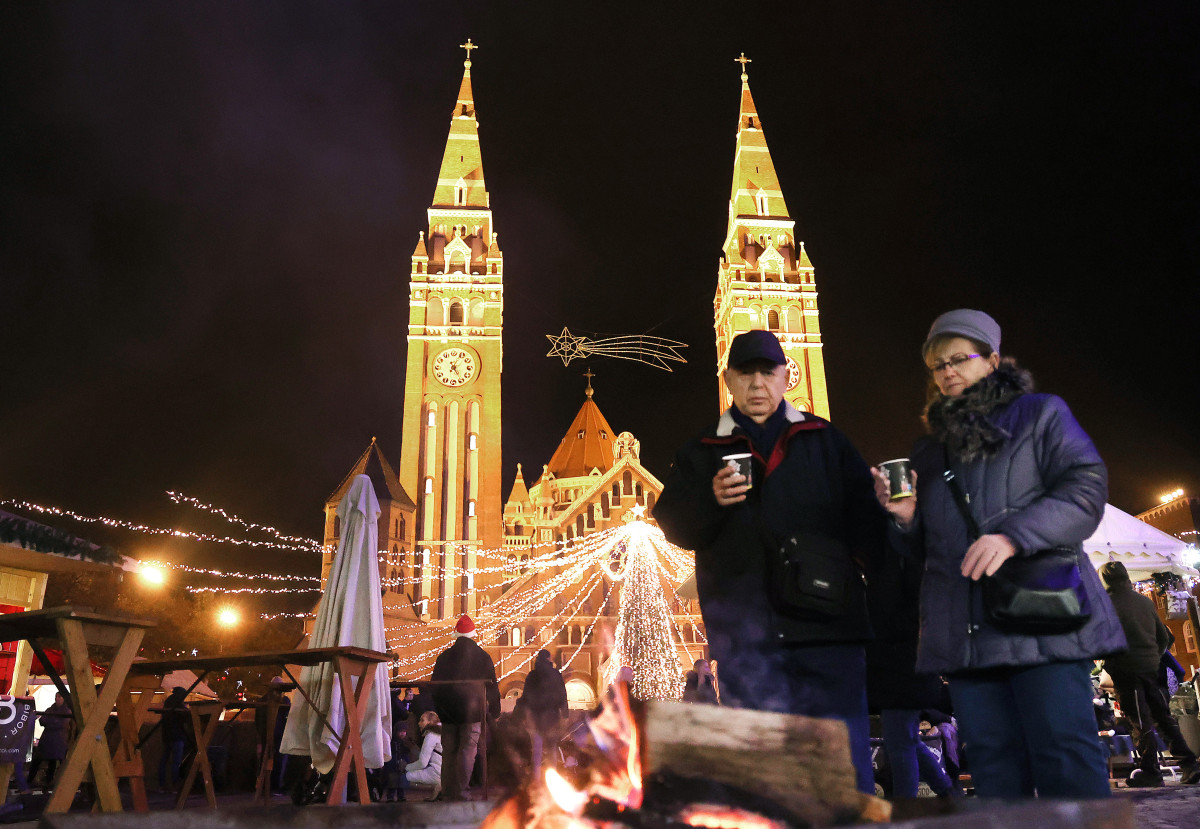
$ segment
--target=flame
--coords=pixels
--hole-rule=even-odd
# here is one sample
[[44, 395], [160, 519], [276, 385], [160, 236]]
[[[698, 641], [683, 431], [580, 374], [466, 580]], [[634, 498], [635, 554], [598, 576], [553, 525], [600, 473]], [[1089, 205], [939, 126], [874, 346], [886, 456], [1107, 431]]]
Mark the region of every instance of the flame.
[[784, 829], [785, 825], [757, 814], [736, 808], [711, 805], [698, 805], [686, 808], [677, 817], [683, 823], [690, 826], [705, 827], [709, 829]]
[[589, 798], [588, 793], [576, 789], [553, 768], [548, 768], [545, 774], [545, 784], [556, 805], [563, 811], [575, 817], [581, 814]]

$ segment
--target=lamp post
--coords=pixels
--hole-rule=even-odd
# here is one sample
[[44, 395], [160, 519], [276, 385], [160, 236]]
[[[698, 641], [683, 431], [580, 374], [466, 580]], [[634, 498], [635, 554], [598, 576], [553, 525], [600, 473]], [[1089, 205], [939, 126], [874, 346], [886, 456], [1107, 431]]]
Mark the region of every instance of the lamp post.
[[227, 632], [238, 625], [240, 617], [236, 609], [227, 606], [220, 609], [217, 615], [217, 621], [221, 631], [219, 638], [219, 653], [223, 653], [224, 649]]

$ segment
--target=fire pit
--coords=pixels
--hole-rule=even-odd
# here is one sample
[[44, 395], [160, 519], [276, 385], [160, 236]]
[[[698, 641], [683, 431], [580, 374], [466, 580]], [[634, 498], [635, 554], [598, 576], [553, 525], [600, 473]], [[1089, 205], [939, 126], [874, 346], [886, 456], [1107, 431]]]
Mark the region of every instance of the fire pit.
[[481, 826], [485, 829], [588, 829], [710, 827], [764, 829], [845, 824], [863, 820], [886, 820], [891, 813], [888, 803], [857, 792], [845, 725], [838, 721], [711, 706], [666, 702], [631, 702], [626, 685], [618, 683], [588, 724], [591, 740], [578, 771], [569, 778], [550, 768], [542, 778], [501, 801]]

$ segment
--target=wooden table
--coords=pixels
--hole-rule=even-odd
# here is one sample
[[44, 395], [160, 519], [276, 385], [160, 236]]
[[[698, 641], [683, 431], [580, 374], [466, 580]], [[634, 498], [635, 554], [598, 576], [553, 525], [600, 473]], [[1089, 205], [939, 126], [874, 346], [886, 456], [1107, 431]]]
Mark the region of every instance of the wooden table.
[[[121, 614], [101, 613], [86, 607], [67, 606], [33, 611], [0, 615], [0, 641], [27, 640], [50, 674], [56, 686], [66, 695], [68, 690], [52, 668], [38, 640], [44, 638], [57, 639], [62, 647], [73, 714], [78, 727], [77, 738], [68, 753], [56, 786], [45, 808], [46, 814], [65, 813], [70, 807], [88, 769], [92, 770], [100, 810], [108, 812], [122, 811], [113, 759], [109, 754], [104, 727], [120, 696], [129, 670], [147, 628], [156, 625], [155, 621]], [[89, 646], [116, 647], [116, 652], [98, 691], [91, 670]]]
[[[394, 660], [393, 654], [347, 646], [286, 651], [220, 655], [211, 657], [188, 657], [135, 662], [129, 670], [130, 683], [139, 677], [154, 676], [159, 678], [175, 670], [186, 669], [197, 673], [196, 685], [211, 671], [239, 667], [278, 665], [297, 686], [298, 691], [339, 741], [327, 803], [342, 804], [346, 802], [347, 778], [353, 768], [358, 785], [358, 802], [370, 802], [361, 742], [362, 705], [370, 693], [375, 681], [375, 668], [379, 663]], [[339, 734], [328, 722], [328, 712], [322, 712], [289, 669], [290, 665], [315, 666], [332, 662], [340, 687], [345, 724], [344, 734]], [[211, 773], [207, 759], [207, 748], [215, 732], [217, 716], [211, 716], [207, 725], [200, 724], [200, 717], [209, 714], [192, 703], [191, 708], [196, 737], [197, 749], [176, 804], [177, 809], [183, 808], [197, 774], [203, 779], [209, 806], [216, 806]], [[122, 727], [123, 743], [127, 729]], [[224, 707], [224, 703], [217, 702], [212, 705]]]

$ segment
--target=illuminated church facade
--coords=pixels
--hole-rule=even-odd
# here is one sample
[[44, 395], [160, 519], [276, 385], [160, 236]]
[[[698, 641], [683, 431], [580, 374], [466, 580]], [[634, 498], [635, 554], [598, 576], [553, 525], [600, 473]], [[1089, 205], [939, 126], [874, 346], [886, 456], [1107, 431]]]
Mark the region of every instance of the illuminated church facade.
[[[478, 640], [495, 659], [506, 697], [516, 696], [537, 649], [548, 648], [564, 670], [573, 705], [590, 705], [614, 666], [608, 663], [621, 588], [618, 580], [581, 577], [543, 600], [536, 598], [563, 568], [545, 564], [563, 545], [637, 521], [649, 521], [663, 484], [640, 463], [640, 442], [628, 431], [615, 431], [597, 405], [589, 370], [583, 403], [548, 462], [528, 482], [519, 463], [506, 500], [501, 500], [501, 398], [504, 268], [484, 177], [470, 71], [471, 41], [427, 220], [411, 258], [401, 461], [395, 470], [373, 441], [326, 503], [324, 585], [339, 535], [335, 508], [357, 473], [370, 475], [380, 502], [379, 539], [385, 621], [402, 676], [426, 676], [434, 655], [450, 643], [453, 623], [464, 612], [485, 621], [490, 608], [524, 594], [535, 598], [521, 622], [492, 627]], [[728, 395], [719, 377], [731, 338], [755, 327], [776, 331], [789, 359], [788, 400], [806, 410], [828, 415], [813, 267], [793, 229], [742, 65], [742, 91], [727, 232], [720, 263], [714, 305], [719, 392], [724, 409]], [[677, 635], [681, 675], [705, 649], [698, 606], [671, 593], [671, 622]], [[575, 609], [566, 623], [563, 609]]]

